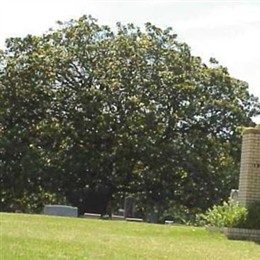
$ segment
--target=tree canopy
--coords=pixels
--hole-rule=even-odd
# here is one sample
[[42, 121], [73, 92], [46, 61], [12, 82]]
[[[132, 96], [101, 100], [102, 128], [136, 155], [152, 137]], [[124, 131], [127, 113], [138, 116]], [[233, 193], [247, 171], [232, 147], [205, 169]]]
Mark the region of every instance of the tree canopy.
[[36, 210], [46, 201], [65, 201], [79, 207], [80, 211], [106, 212], [108, 204], [116, 205], [126, 194], [133, 194], [139, 200], [140, 210], [144, 214], [154, 206], [162, 212], [168, 209], [172, 204], [181, 205], [189, 209], [205, 209], [228, 196], [230, 189], [237, 186], [240, 154], [240, 127], [253, 125], [251, 117], [259, 114], [259, 103], [256, 97], [249, 94], [247, 83], [232, 77], [226, 68], [220, 65], [213, 59], [206, 65], [198, 56], [193, 56], [188, 45], [177, 40], [177, 36], [170, 28], [162, 29], [146, 22], [144, 31], [132, 24], [123, 25], [118, 23], [116, 29], [101, 25], [89, 15], [65, 23], [59, 22], [57, 27], [40, 36], [29, 35], [23, 38], [11, 38], [6, 40], [6, 49], [0, 53], [0, 165], [3, 186], [1, 200], [3, 209], [9, 211], [18, 208]]

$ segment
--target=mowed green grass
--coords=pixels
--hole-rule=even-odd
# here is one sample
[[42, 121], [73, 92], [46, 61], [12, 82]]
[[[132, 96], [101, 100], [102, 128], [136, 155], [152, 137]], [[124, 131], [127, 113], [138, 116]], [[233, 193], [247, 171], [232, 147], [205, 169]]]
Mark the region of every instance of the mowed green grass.
[[245, 260], [254, 259], [260, 259], [260, 245], [253, 242], [241, 241], [233, 241], [226, 239], [223, 235], [216, 233], [207, 231], [202, 228], [180, 226], [158, 225], [143, 223], [138, 223], [117, 221], [95, 220], [76, 218], [55, 217], [36, 215], [14, 214], [8, 214], [0, 213], [1, 227], [1, 252], [0, 259], [6, 260], [11, 259], [49, 259], [53, 260], [60, 259], [139, 259], [211, 259], [241, 259]]

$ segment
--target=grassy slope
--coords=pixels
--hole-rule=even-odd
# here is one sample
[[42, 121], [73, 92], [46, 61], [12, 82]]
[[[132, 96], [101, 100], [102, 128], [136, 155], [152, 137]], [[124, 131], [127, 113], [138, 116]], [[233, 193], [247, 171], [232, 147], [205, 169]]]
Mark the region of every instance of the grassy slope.
[[80, 219], [34, 215], [12, 214], [0, 214], [1, 228], [1, 252], [0, 259], [56, 259], [116, 259], [120, 260], [127, 259], [224, 259], [241, 259], [245, 260], [254, 259], [260, 259], [260, 245], [253, 242], [227, 240], [223, 235], [206, 231], [201, 228], [184, 227], [176, 226], [155, 225], [140, 223]]

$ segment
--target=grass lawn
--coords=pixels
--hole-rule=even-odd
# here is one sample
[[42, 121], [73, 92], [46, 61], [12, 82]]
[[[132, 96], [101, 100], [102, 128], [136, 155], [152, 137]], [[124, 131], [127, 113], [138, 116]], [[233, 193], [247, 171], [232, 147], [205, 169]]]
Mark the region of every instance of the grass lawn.
[[127, 259], [193, 259], [219, 259], [223, 260], [230, 259], [241, 259], [245, 260], [254, 259], [260, 259], [260, 245], [253, 242], [227, 240], [223, 235], [207, 231], [202, 228], [197, 228], [180, 226], [157, 225], [142, 223], [134, 223], [118, 221], [93, 220], [78, 218], [53, 217], [49, 216], [17, 214], [8, 214], [2, 213], [0, 216], [1, 225], [0, 234], [1, 238], [0, 259], [6, 260], [11, 259], [49, 259], [53, 260], [60, 259], [116, 259], [120, 260]]

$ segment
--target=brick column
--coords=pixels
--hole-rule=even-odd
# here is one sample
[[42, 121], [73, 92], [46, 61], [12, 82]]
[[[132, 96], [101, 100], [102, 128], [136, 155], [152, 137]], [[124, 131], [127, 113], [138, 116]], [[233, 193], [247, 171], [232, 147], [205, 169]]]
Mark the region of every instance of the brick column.
[[239, 183], [239, 194], [238, 199], [241, 205], [246, 206], [255, 201], [260, 201], [260, 129], [256, 128], [252, 128], [246, 129], [243, 135], [242, 147], [241, 162], [240, 174]]

